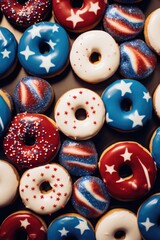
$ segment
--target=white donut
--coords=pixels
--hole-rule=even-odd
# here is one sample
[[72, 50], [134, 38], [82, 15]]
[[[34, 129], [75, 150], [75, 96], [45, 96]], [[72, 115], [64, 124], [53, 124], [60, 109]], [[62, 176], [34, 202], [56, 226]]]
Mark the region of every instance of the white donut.
[[[112, 36], [104, 31], [100, 30], [92, 30], [82, 34], [77, 38], [75, 40], [72, 46], [70, 53], [70, 60], [71, 66], [74, 71], [78, 77], [87, 82], [92, 83], [98, 83], [103, 81], [107, 79], [113, 75], [116, 71], [119, 65], [120, 59], [120, 52], [118, 44], [115, 41]], [[97, 55], [96, 59], [92, 60], [96, 54]]]
[[[116, 209], [111, 210], [101, 217], [97, 223], [95, 228], [96, 240], [112, 240], [116, 239], [131, 240], [141, 240], [141, 235], [138, 228], [137, 219], [135, 214], [127, 209], [118, 208]], [[117, 233], [121, 234], [121, 237], [116, 236]]]
[[13, 202], [17, 195], [19, 183], [19, 176], [17, 171], [12, 165], [5, 161], [1, 160], [0, 161], [0, 207], [3, 207], [8, 205]]
[[160, 39], [160, 7], [152, 12], [151, 13], [147, 18], [145, 22], [144, 28], [144, 32], [145, 40], [149, 47], [159, 55], [160, 55], [160, 43], [159, 45]]
[[[19, 189], [20, 195], [25, 206], [30, 209], [39, 214], [50, 214], [57, 211], [65, 206], [69, 199], [71, 195], [72, 189], [72, 184], [70, 176], [68, 172], [61, 165], [54, 163], [53, 164], [49, 164], [42, 166], [33, 168], [28, 170], [23, 174], [21, 179], [20, 182], [20, 187]], [[42, 188], [42, 184], [48, 182], [50, 186], [50, 190], [46, 191]]]
[[[63, 94], [57, 102], [55, 108], [55, 117], [56, 123], [59, 129], [67, 136], [73, 139], [80, 140], [85, 140], [90, 138], [94, 136], [99, 132], [102, 127], [105, 120], [105, 110], [104, 105], [99, 95], [93, 91], [90, 90], [85, 88], [75, 88]], [[85, 111], [86, 115], [85, 119], [81, 120], [77, 119], [76, 117], [76, 113], [78, 109], [82, 109]]]
[[157, 116], [160, 118], [160, 103], [159, 105], [160, 101], [160, 83], [156, 88], [153, 95], [153, 106]]

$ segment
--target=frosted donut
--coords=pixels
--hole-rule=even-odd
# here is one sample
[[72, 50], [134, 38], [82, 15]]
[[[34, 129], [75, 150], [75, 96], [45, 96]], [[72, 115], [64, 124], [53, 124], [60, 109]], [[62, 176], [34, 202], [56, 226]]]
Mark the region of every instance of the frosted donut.
[[47, 234], [48, 240], [52, 240], [54, 236], [54, 240], [69, 239], [84, 240], [88, 239], [93, 240], [95, 240], [95, 236], [94, 232], [93, 227], [89, 221], [85, 218], [78, 214], [72, 213], [68, 213], [70, 214], [65, 214], [59, 217], [52, 221], [48, 228]]
[[53, 160], [57, 153], [59, 149], [60, 145], [60, 139], [59, 132], [56, 126], [54, 121], [48, 117], [42, 114], [21, 113], [16, 115], [12, 121], [9, 129], [4, 138], [3, 143], [4, 151], [9, 160], [20, 169], [30, 168], [45, 164]]
[[137, 219], [136, 215], [133, 212], [126, 209], [120, 208], [115, 208], [115, 209], [108, 211], [105, 215], [100, 218], [96, 225], [95, 230], [96, 240], [112, 240], [116, 239], [131, 240], [141, 240], [141, 236], [140, 232], [138, 228]]
[[6, 240], [21, 239], [19, 238], [24, 236], [22, 232], [21, 236], [18, 235], [17, 237], [17, 233], [19, 230], [23, 230], [27, 235], [27, 239], [30, 240], [36, 239], [41, 240], [45, 240], [46, 238], [47, 227], [43, 220], [38, 216], [29, 211], [17, 211], [10, 215], [2, 222], [0, 230], [0, 239], [3, 240], [8, 239]]
[[[138, 223], [139, 229], [142, 235], [143, 239], [148, 240], [152, 239], [157, 240], [159, 240], [160, 233], [159, 220], [160, 214], [158, 210], [159, 209], [160, 201], [160, 195], [159, 193], [149, 197], [146, 201], [142, 203], [138, 211], [137, 216]], [[154, 235], [154, 239], [153, 237]]]
[[121, 80], [117, 80], [108, 86], [105, 90], [102, 95], [102, 99], [104, 103], [106, 110], [106, 120], [107, 124], [117, 130], [126, 131], [132, 131], [144, 126], [145, 123], [151, 119], [152, 115], [152, 100], [150, 94], [145, 86], [136, 80], [123, 79]]
[[153, 133], [151, 139], [150, 138], [150, 143], [149, 145], [150, 151], [152, 155], [154, 160], [155, 160], [157, 167], [160, 167], [160, 156], [159, 152], [160, 146], [160, 127], [158, 127]]
[[[19, 192], [25, 207], [30, 209], [39, 214], [51, 214], [57, 211], [62, 208], [64, 208], [66, 204], [70, 198], [72, 190], [72, 184], [70, 176], [68, 172], [60, 164], [52, 163], [54, 164], [49, 164], [30, 169], [23, 173], [20, 182]], [[43, 184], [48, 182], [49, 186], [49, 190], [43, 189]]]
[[160, 55], [160, 48], [159, 43], [160, 39], [159, 34], [159, 29], [160, 13], [160, 8], [159, 8], [150, 13], [150, 14], [147, 18], [144, 25], [144, 34], [145, 40], [149, 47], [155, 52], [159, 55]]
[[156, 167], [153, 159], [149, 151], [143, 147], [139, 143], [128, 141], [130, 142], [120, 142], [116, 143], [105, 149], [100, 157], [99, 164], [99, 170], [102, 178], [107, 188], [110, 195], [117, 199], [124, 201], [131, 201], [139, 199], [145, 195], [150, 191], [154, 184], [156, 176]]
[[68, 62], [70, 47], [69, 39], [65, 30], [59, 25], [55, 23], [49, 22], [41, 22], [36, 24], [35, 24], [26, 29], [21, 38], [18, 47], [18, 57], [21, 64], [26, 71], [32, 75], [47, 78], [52, 77], [61, 73], [67, 67], [69, 60]]
[[[66, 29], [70, 31], [77, 32], [81, 32], [89, 30], [93, 28], [99, 23], [102, 18], [106, 8], [107, 4], [107, 0], [98, 0], [100, 1], [94, 0], [75, 1], [65, 0], [60, 0], [62, 1], [57, 0], [53, 0], [52, 3], [53, 9], [53, 13], [56, 20]], [[82, 2], [82, 4], [79, 3]]]
[[127, 78], [136, 79], [143, 79], [151, 75], [152, 73], [155, 69], [157, 63], [157, 59], [156, 55], [152, 52], [145, 42], [139, 39], [138, 39], [130, 41], [126, 42], [125, 42], [120, 45], [120, 59], [119, 72], [121, 73], [123, 77]]
[[17, 112], [21, 112], [38, 113], [42, 113], [46, 111], [49, 107], [53, 101], [54, 95], [53, 90], [50, 84], [45, 80], [40, 78], [29, 76], [22, 78], [17, 84], [15, 88], [13, 98], [16, 108]]
[[22, 27], [27, 27], [34, 24], [34, 23], [42, 21], [46, 19], [50, 12], [51, 5], [51, 1], [49, 0], [30, 0], [23, 2], [18, 1], [14, 0], [9, 1], [5, 0], [1, 0], [0, 5], [1, 10], [4, 15], [6, 16], [9, 21], [15, 25]]
[[105, 31], [106, 31], [110, 34], [111, 34], [114, 39], [119, 42], [123, 42], [127, 40], [135, 38], [142, 30], [144, 25], [145, 17], [142, 11], [138, 7], [134, 6], [128, 6], [117, 4], [112, 4], [107, 7], [103, 20], [103, 24]]
[[108, 208], [110, 204], [110, 197], [104, 183], [103, 182], [100, 178], [93, 176], [86, 176], [79, 178], [75, 183], [74, 181], [73, 187], [72, 202], [73, 206], [77, 212], [87, 218], [95, 218], [101, 216]]
[[[90, 90], [85, 88], [76, 88], [70, 90], [62, 95], [56, 104], [54, 113], [57, 126], [65, 135], [73, 139], [80, 140], [85, 140], [91, 138], [97, 134], [103, 126], [105, 118], [105, 109], [102, 101], [98, 94], [93, 91]], [[84, 110], [86, 115], [84, 120], [80, 120], [76, 118], [76, 113], [79, 109], [83, 109]]]
[[159, 119], [160, 117], [160, 103], [159, 105], [160, 99], [160, 84], [158, 85], [157, 86], [155, 90], [154, 89], [153, 98], [153, 107], [156, 114]]
[[1, 178], [0, 185], [0, 208], [4, 207], [10, 204], [16, 199], [18, 191], [19, 183], [19, 175], [16, 169], [12, 165], [5, 161], [1, 160], [0, 161], [0, 174]]
[[14, 35], [6, 28], [2, 27], [0, 27], [0, 60], [1, 64], [0, 71], [0, 78], [4, 78], [8, 76], [8, 75], [12, 73], [16, 66], [17, 60], [17, 49], [18, 47], [17, 42]]
[[59, 154], [59, 160], [60, 164], [66, 168], [71, 175], [77, 176], [81, 176], [90, 175], [94, 174], [97, 167], [98, 155], [95, 145], [91, 140], [81, 141], [76, 141], [68, 139], [66, 139], [61, 146]]
[[110, 35], [104, 31], [100, 30], [94, 30], [83, 33], [77, 37], [73, 43], [70, 53], [70, 60], [71, 66], [73, 70], [79, 78], [85, 81], [93, 84], [101, 82], [111, 77], [116, 71], [119, 65], [120, 59], [120, 53], [118, 44], [114, 40], [111, 35]]

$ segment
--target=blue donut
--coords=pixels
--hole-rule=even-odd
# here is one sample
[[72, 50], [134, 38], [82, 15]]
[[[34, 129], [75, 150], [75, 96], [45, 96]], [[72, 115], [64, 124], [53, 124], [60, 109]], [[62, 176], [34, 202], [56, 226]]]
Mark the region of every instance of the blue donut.
[[104, 103], [106, 110], [106, 122], [112, 127], [118, 130], [127, 131], [132, 131], [137, 129], [143, 126], [152, 116], [152, 100], [150, 95], [146, 87], [142, 84], [136, 80], [122, 79], [123, 80], [118, 80], [113, 83], [106, 88], [102, 95], [102, 99]]
[[1, 65], [0, 70], [0, 78], [5, 77], [11, 73], [14, 68], [16, 62], [17, 56], [17, 42], [14, 36], [7, 28], [1, 27], [0, 28], [0, 61]]
[[143, 203], [142, 204], [139, 209], [137, 217], [139, 229], [141, 233], [145, 240], [152, 240], [150, 239], [159, 240], [160, 238], [160, 231], [159, 222], [160, 214], [159, 210], [160, 206], [160, 194], [156, 194], [154, 195], [153, 195]]
[[154, 132], [150, 141], [150, 150], [154, 160], [155, 160], [156, 163], [159, 168], [160, 168], [160, 150], [159, 152], [160, 146], [160, 127], [158, 127]]
[[26, 71], [31, 74], [35, 76], [44, 77], [48, 78], [55, 75], [59, 74], [64, 70], [67, 65], [69, 56], [70, 45], [68, 36], [65, 30], [58, 24], [50, 22], [41, 22], [36, 24], [35, 24], [28, 28], [23, 34], [20, 40], [18, 48], [18, 57], [21, 64]]
[[66, 214], [62, 216], [61, 216], [56, 219], [49, 225], [47, 235], [47, 239], [50, 240], [54, 239], [55, 240], [73, 239], [80, 240], [87, 240], [87, 239], [91, 240], [95, 240], [95, 234], [92, 226], [88, 220], [78, 214]]

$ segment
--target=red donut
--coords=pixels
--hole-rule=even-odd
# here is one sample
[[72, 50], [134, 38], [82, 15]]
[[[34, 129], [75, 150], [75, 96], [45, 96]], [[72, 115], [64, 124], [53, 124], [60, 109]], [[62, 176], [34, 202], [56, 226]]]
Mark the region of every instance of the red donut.
[[149, 192], [149, 191], [153, 186], [155, 181], [156, 175], [156, 167], [152, 157], [148, 150], [143, 147], [139, 144], [135, 142], [119, 142], [112, 145], [103, 152], [100, 158], [99, 163], [99, 168], [102, 178], [105, 183], [109, 193], [113, 197], [119, 200], [124, 201], [129, 201], [136, 200], [142, 197]]
[[60, 139], [59, 132], [55, 125], [54, 121], [48, 117], [42, 114], [20, 113], [15, 116], [5, 137], [3, 143], [5, 153], [10, 161], [20, 169], [26, 168], [30, 168], [35, 167], [49, 163], [56, 155], [59, 149], [60, 145]]
[[104, 15], [107, 4], [107, 0], [83, 0], [85, 1], [79, 0], [78, 1], [72, 0], [60, 0], [62, 1], [56, 0], [52, 0], [53, 12], [55, 19], [65, 28], [70, 31], [75, 32], [83, 32], [89, 30], [93, 28], [99, 23], [103, 16]]
[[31, 240], [36, 239], [40, 240], [44, 240], [46, 239], [46, 235], [47, 227], [43, 220], [31, 212], [27, 211], [18, 211], [8, 216], [3, 222], [0, 229], [0, 239], [3, 240], [7, 240], [20, 239], [21, 236], [19, 236], [21, 233], [22, 237], [24, 234], [27, 234], [27, 238], [25, 239]]
[[28, 27], [38, 22], [45, 20], [48, 15], [49, 15], [51, 7], [51, 1], [49, 0], [30, 0], [26, 1], [20, 0], [21, 1], [13, 0], [1, 0], [0, 3], [0, 8], [3, 14], [7, 17], [9, 21], [16, 25], [23, 27]]

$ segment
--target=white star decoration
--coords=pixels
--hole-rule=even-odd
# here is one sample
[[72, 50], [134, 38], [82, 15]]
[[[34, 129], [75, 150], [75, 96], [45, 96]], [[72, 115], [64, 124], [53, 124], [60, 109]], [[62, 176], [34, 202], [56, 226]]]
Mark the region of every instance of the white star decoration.
[[80, 11], [77, 11], [75, 14], [72, 8], [71, 10], [71, 16], [66, 19], [68, 21], [72, 21], [73, 23], [73, 27], [75, 28], [78, 22], [83, 22], [84, 20], [78, 15], [80, 15]]
[[145, 115], [139, 115], [139, 114], [137, 110], [135, 112], [128, 117], [133, 123], [132, 128], [133, 128], [138, 125], [143, 126], [143, 124], [142, 120], [144, 119]]
[[114, 170], [114, 165], [110, 166], [109, 167], [106, 163], [105, 165], [106, 169], [105, 172], [109, 172], [111, 174], [114, 172], [116, 172], [115, 168]]
[[33, 25], [33, 26], [29, 31], [28, 29], [29, 34], [30, 32], [33, 40], [35, 37], [40, 37], [41, 39], [41, 35], [40, 32], [41, 28]]
[[62, 229], [63, 230], [57, 230], [61, 233], [61, 237], [64, 236], [68, 236], [66, 235], [70, 232], [66, 230], [64, 226]]
[[106, 113], [106, 121], [107, 123], [112, 122], [114, 121], [110, 118], [109, 117], [109, 113]]
[[27, 45], [25, 50], [20, 52], [20, 54], [24, 55], [25, 56], [25, 60], [29, 60], [28, 59], [30, 56], [35, 54], [35, 52], [31, 51], [28, 45]]
[[127, 83], [123, 80], [121, 80], [121, 81], [116, 87], [117, 89], [121, 91], [121, 96], [123, 96], [127, 93], [132, 93], [132, 92], [130, 88], [132, 84], [132, 82]]
[[22, 227], [24, 227], [26, 229], [28, 225], [29, 225], [31, 224], [27, 221], [29, 220], [27, 219], [23, 220], [20, 220], [21, 226]]
[[58, 32], [59, 26], [55, 25], [54, 25], [52, 29], [53, 32]]
[[122, 156], [124, 159], [124, 161], [131, 160], [131, 157], [132, 153], [129, 153], [127, 148], [126, 147], [124, 154], [119, 155]]
[[151, 222], [150, 223], [150, 219], [148, 217], [145, 222], [141, 222], [142, 225], [145, 226], [147, 232], [149, 230], [150, 228], [151, 227], [155, 225], [155, 224]]
[[79, 223], [75, 228], [80, 230], [81, 234], [82, 236], [83, 234], [86, 230], [89, 230], [89, 228], [86, 221], [80, 220], [79, 219]]
[[5, 49], [5, 50], [1, 52], [3, 56], [3, 58], [9, 58], [9, 53], [10, 55], [11, 51], [7, 51], [7, 49]]
[[45, 43], [49, 43], [48, 44], [54, 51], [54, 46], [57, 44], [55, 43], [51, 40], [48, 40], [50, 41]]
[[51, 61], [51, 56], [49, 55], [47, 56], [41, 56], [42, 63], [40, 65], [41, 68], [45, 68], [47, 73], [48, 73], [51, 67], [55, 67], [55, 63], [54, 65]]
[[96, 16], [97, 14], [97, 12], [100, 8], [97, 1], [97, 3], [90, 2], [92, 3], [90, 3], [91, 5], [90, 9], [89, 7], [89, 12], [94, 12]]
[[144, 94], [143, 99], [145, 99], [148, 103], [149, 99], [151, 99], [151, 97], [148, 91], [147, 93], [145, 92], [142, 93]]

